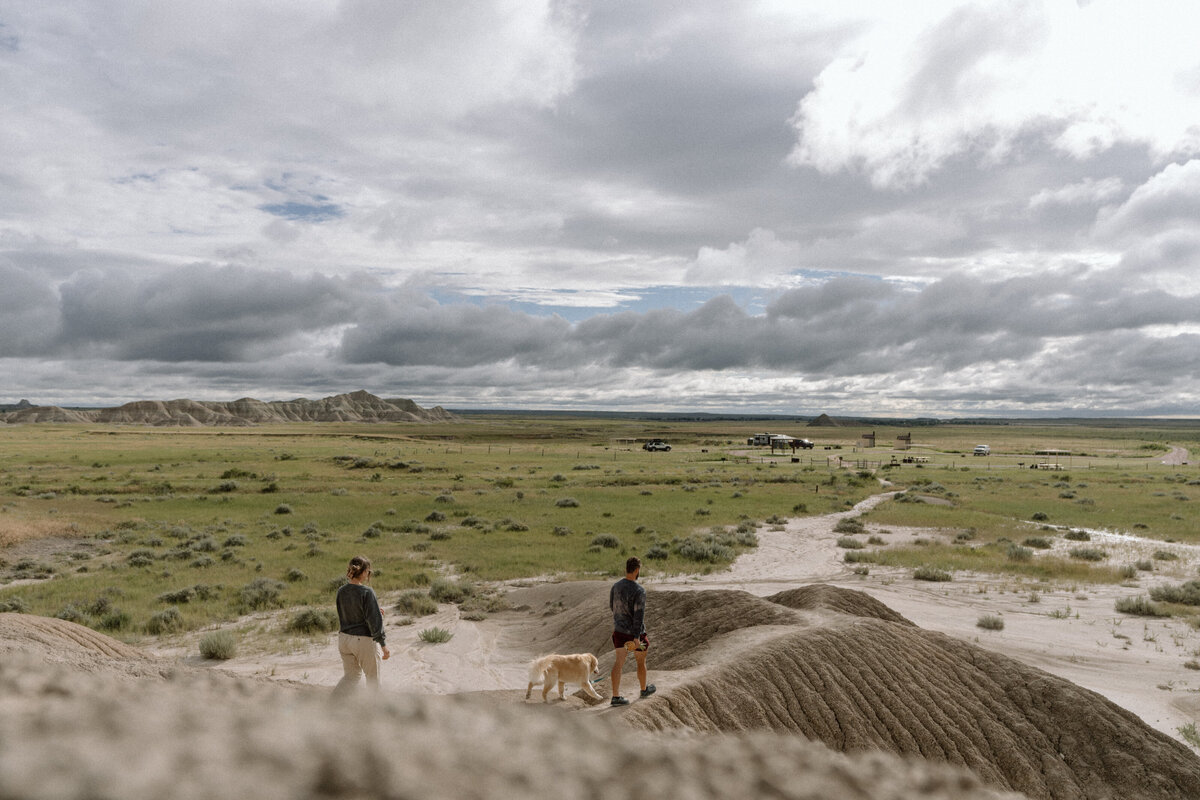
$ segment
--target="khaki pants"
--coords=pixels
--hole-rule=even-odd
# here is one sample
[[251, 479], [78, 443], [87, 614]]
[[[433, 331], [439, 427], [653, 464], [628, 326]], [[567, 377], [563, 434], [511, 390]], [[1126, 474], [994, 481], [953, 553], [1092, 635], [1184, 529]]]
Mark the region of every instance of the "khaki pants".
[[339, 652], [343, 661], [344, 675], [335, 688], [335, 693], [341, 693], [355, 687], [358, 683], [361, 676], [365, 675], [368, 688], [378, 690], [380, 686], [379, 673], [382, 659], [379, 648], [373, 639], [367, 636], [357, 636], [339, 632], [338, 638]]

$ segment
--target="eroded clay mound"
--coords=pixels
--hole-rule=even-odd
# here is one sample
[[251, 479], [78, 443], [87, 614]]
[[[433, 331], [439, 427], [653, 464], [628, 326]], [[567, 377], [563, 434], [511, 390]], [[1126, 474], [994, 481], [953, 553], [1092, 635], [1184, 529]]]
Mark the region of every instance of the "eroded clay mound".
[[[772, 625], [800, 625], [804, 617], [793, 610], [742, 591], [730, 590], [659, 591], [651, 590], [647, 594], [646, 622], [651, 642], [655, 668], [675, 670], [699, 666], [707, 653], [705, 648], [713, 640], [736, 631]], [[608, 607], [608, 586], [591, 584], [589, 589], [578, 588], [562, 600], [567, 609], [547, 619], [542, 627], [529, 641], [530, 648], [542, 652], [592, 652], [602, 656], [611, 652], [612, 615]]]
[[6, 658], [15, 653], [32, 654], [49, 663], [61, 663], [83, 671], [116, 671], [135, 676], [157, 674], [162, 667], [157, 661], [138, 648], [125, 644], [82, 625], [63, 620], [18, 613], [0, 613], [0, 655]]
[[257, 800], [357, 797], [469, 800], [473, 798], [675, 798], [786, 797], [801, 800], [856, 798], [863, 800], [995, 800], [1018, 797], [986, 788], [974, 775], [945, 766], [899, 759], [879, 753], [844, 755], [799, 738], [763, 734], [683, 740], [648, 735], [607, 723], [604, 718], [535, 712], [520, 705], [498, 710], [455, 698], [405, 696], [335, 702], [329, 696], [264, 687], [248, 695], [231, 684], [201, 680], [125, 682], [14, 657], [0, 661], [0, 797], [16, 800], [118, 798], [125, 800], [249, 796]]
[[801, 734], [840, 751], [876, 749], [967, 766], [991, 785], [1019, 791], [1036, 798], [1200, 798], [1200, 760], [1181, 744], [1143, 724], [1140, 719], [1098, 695], [1036, 669], [954, 639], [906, 625], [871, 619], [847, 617], [772, 638], [681, 685], [660, 688], [660, 695], [632, 706], [624, 716], [631, 725], [644, 729], [686, 729], [710, 732], [769, 730]]
[[783, 625], [798, 626], [805, 624], [804, 617], [793, 610], [743, 591], [733, 590], [699, 590], [682, 592], [670, 591], [652, 591], [647, 594], [647, 620], [652, 646], [654, 668], [672, 670], [689, 669], [706, 663], [706, 657], [711, 655], [708, 646], [714, 639], [736, 632], [758, 627]]
[[769, 601], [795, 609], [808, 610], [829, 610], [850, 616], [873, 618], [909, 625], [914, 624], [881, 602], [862, 592], [832, 586], [825, 584], [812, 584], [784, 591], [765, 598]]

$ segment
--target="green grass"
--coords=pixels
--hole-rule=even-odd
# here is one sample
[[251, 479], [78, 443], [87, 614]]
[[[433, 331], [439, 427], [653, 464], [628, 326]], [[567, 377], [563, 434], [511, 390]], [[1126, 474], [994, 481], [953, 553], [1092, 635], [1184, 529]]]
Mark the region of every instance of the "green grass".
[[[842, 429], [804, 429], [819, 445], [799, 462], [743, 455], [745, 438], [764, 426], [761, 421], [685, 422], [563, 417], [531, 419], [496, 415], [437, 425], [299, 425], [230, 430], [51, 425], [0, 426], [0, 607], [50, 616], [61, 614], [126, 639], [200, 628], [271, 609], [326, 608], [352, 554], [368, 554], [378, 568], [371, 585], [390, 600], [447, 569], [476, 582], [544, 575], [609, 578], [619, 573], [627, 555], [643, 555], [647, 574], [683, 574], [721, 568], [755, 542], [752, 522], [844, 510], [879, 489], [870, 472], [830, 470], [821, 447], [838, 446], [847, 458], [887, 459], [886, 451], [851, 453], [857, 433]], [[1044, 535], [1024, 522], [1040, 511], [1055, 525], [1133, 530], [1152, 538], [1198, 541], [1186, 505], [1200, 496], [1188, 475], [1153, 462], [1166, 441], [1200, 449], [1200, 428], [1178, 426], [936, 426], [912, 429], [931, 464], [888, 469], [887, 478], [917, 494], [944, 498], [949, 507], [917, 502], [887, 502], [863, 517], [874, 525], [940, 527], [960, 544], [894, 545], [884, 550], [846, 552], [854, 561], [949, 571], [976, 570], [1076, 581], [1119, 581], [1116, 570], [1058, 558], [1009, 559], [1006, 543]], [[1079, 452], [1065, 473], [1016, 469], [1021, 454], [1048, 445]], [[673, 453], [649, 455], [620, 439], [651, 436], [671, 440]], [[29, 540], [47, 542], [36, 556], [9, 557], [10, 547]], [[986, 460], [963, 457], [979, 441], [989, 441], [995, 454]], [[907, 430], [878, 428], [881, 443]], [[855, 517], [843, 523], [847, 535], [862, 532]]]
[[1182, 726], [1178, 727], [1177, 730], [1183, 740], [1193, 748], [1200, 749], [1200, 733], [1197, 732], [1197, 727], [1195, 722]]

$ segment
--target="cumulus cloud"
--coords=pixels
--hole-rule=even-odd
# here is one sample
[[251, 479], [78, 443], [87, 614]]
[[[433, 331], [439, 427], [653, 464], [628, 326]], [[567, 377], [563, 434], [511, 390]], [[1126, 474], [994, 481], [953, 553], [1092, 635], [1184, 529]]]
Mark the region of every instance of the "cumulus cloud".
[[755, 284], [762, 280], [788, 275], [801, 267], [803, 253], [798, 243], [781, 241], [773, 231], [755, 228], [744, 243], [732, 243], [725, 249], [702, 247], [687, 271], [686, 280], [691, 283], [711, 286]]
[[1087, 178], [1081, 181], [1052, 189], [1046, 188], [1037, 192], [1029, 201], [1029, 207], [1035, 210], [1047, 207], [1086, 205], [1097, 206], [1102, 205], [1120, 196], [1125, 190], [1123, 181], [1116, 176], [1097, 180]]
[[1101, 215], [1098, 225], [1102, 233], [1115, 236], [1130, 235], [1141, 237], [1168, 229], [1180, 227], [1192, 228], [1200, 217], [1200, 160], [1193, 159], [1181, 164], [1169, 164], [1160, 172], [1135, 189], [1123, 204]]
[[[798, 139], [790, 158], [794, 164], [831, 172], [847, 169], [864, 173], [877, 188], [907, 189], [923, 183], [956, 158], [967, 157], [988, 168], [1019, 156], [1022, 136], [1035, 136], [1076, 159], [1088, 159], [1124, 143], [1138, 144], [1160, 159], [1196, 152], [1200, 136], [1195, 124], [1200, 100], [1181, 72], [1181, 63], [1193, 69], [1197, 61], [1181, 32], [1194, 24], [1193, 9], [1166, 2], [1136, 8], [1111, 0], [1080, 4], [1033, 0], [1022, 2], [928, 4], [915, 13], [906, 7], [884, 23], [871, 26], [819, 75], [793, 117]], [[1149, 39], [1158, 43], [1151, 53], [1141, 43]]]

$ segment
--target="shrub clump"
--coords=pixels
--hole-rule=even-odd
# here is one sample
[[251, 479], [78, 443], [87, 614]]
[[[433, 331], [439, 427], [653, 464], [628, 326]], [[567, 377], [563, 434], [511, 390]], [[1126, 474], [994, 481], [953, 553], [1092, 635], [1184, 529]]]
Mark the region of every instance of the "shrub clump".
[[1012, 561], [1017, 562], [1027, 562], [1033, 559], [1033, 550], [1027, 547], [1021, 546], [1014, 543], [1010, 543], [1006, 551], [1007, 558]]
[[561, 508], [575, 508], [581, 506], [578, 500], [572, 497], [563, 497], [556, 501], [555, 506]]
[[837, 539], [837, 546], [844, 549], [851, 550], [856, 550], [864, 548], [866, 546], [859, 540], [849, 536], [842, 536]]
[[426, 592], [416, 589], [411, 589], [400, 594], [394, 607], [395, 611], [415, 617], [430, 615], [436, 613], [438, 609], [437, 602]]
[[260, 610], [278, 606], [282, 604], [281, 595], [285, 587], [285, 583], [265, 578], [257, 578], [240, 588], [240, 600], [243, 607], [252, 610]]
[[155, 557], [153, 551], [146, 549], [139, 549], [131, 552], [127, 557], [127, 562], [130, 566], [139, 567], [148, 566], [153, 563]]
[[474, 593], [474, 587], [468, 584], [453, 580], [440, 578], [432, 582], [428, 591], [429, 597], [438, 602], [449, 603], [460, 603]]
[[981, 629], [998, 631], [1004, 629], [1005, 625], [1003, 618], [997, 615], [989, 614], [984, 614], [978, 618], [976, 625]]
[[1069, 555], [1073, 558], [1089, 561], [1101, 561], [1107, 558], [1107, 552], [1097, 548], [1079, 547], [1073, 548], [1069, 551]]
[[846, 563], [873, 563], [876, 559], [876, 553], [873, 551], [857, 550], [848, 550], [844, 553], [843, 560]]
[[28, 604], [22, 597], [13, 597], [6, 600], [0, 601], [0, 613], [29, 613], [29, 608]]
[[1091, 541], [1091, 536], [1087, 531], [1079, 530], [1069, 530], [1064, 536], [1067, 540], [1074, 541]]
[[1178, 554], [1167, 550], [1158, 550], [1153, 555], [1154, 560], [1170, 561], [1174, 561], [1179, 559]]
[[291, 632], [306, 634], [327, 633], [335, 631], [340, 627], [337, 615], [332, 609], [305, 608], [296, 613], [287, 624], [286, 629]]
[[840, 520], [836, 523], [833, 529], [834, 533], [849, 534], [859, 534], [865, 532], [865, 527], [860, 518], [852, 518], [848, 517]]
[[1132, 597], [1120, 598], [1115, 602], [1114, 607], [1117, 612], [1139, 616], [1154, 617], [1160, 617], [1169, 616], [1169, 612], [1159, 606], [1146, 596], [1136, 596]]
[[648, 548], [644, 554], [644, 558], [655, 560], [665, 560], [669, 558], [670, 552], [667, 548], [660, 544], [656, 544]]
[[603, 533], [594, 537], [590, 542], [590, 546], [611, 549], [616, 549], [621, 547], [621, 541], [617, 536], [607, 533]]
[[183, 628], [183, 619], [179, 610], [174, 606], [152, 614], [146, 624], [146, 631], [153, 635], [176, 632]]
[[1150, 597], [1154, 600], [1162, 602], [1169, 602], [1192, 606], [1200, 606], [1200, 581], [1193, 580], [1178, 586], [1167, 585], [1156, 587], [1150, 590]]
[[212, 632], [204, 635], [199, 642], [199, 648], [201, 656], [206, 659], [223, 660], [231, 659], [236, 655], [237, 641], [233, 633], [229, 631], [222, 630]]
[[913, 579], [918, 580], [937, 582], [949, 581], [953, 579], [949, 572], [927, 565], [916, 568], [913, 573]]
[[1044, 537], [1027, 537], [1022, 544], [1027, 547], [1038, 549], [1050, 549], [1052, 546], [1052, 542], [1048, 539]]

